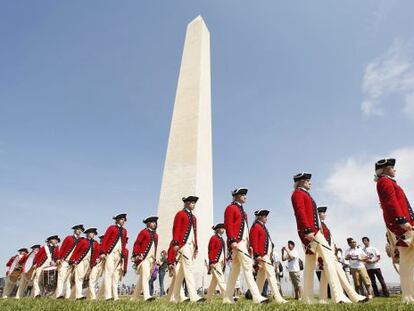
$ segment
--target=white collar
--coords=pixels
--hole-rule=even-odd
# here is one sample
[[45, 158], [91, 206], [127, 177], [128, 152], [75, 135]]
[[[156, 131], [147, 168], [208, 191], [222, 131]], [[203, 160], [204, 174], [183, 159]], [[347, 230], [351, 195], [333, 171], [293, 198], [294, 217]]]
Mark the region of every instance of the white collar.
[[300, 189], [308, 193], [310, 192], [306, 189], [302, 187], [298, 187], [297, 189]]
[[381, 174], [380, 176], [386, 177], [394, 181], [396, 181], [396, 179], [395, 178], [385, 174]]

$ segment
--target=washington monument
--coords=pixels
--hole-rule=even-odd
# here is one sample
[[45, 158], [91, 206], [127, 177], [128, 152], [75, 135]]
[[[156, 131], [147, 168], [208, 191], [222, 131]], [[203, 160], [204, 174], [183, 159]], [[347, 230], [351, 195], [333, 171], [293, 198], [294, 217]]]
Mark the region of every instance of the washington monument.
[[177, 88], [164, 168], [158, 208], [158, 232], [160, 237], [159, 250], [168, 249], [172, 236], [172, 226], [175, 213], [183, 208], [182, 196], [195, 195], [199, 197], [195, 212], [198, 222], [197, 230], [199, 253], [194, 265], [195, 279], [197, 286], [201, 286], [203, 279], [208, 273], [203, 260], [207, 258], [207, 251], [208, 241], [213, 232], [211, 228], [213, 224], [213, 188], [212, 165], [211, 102], [210, 59], [210, 35], [202, 17], [200, 15], [188, 24], [186, 34]]

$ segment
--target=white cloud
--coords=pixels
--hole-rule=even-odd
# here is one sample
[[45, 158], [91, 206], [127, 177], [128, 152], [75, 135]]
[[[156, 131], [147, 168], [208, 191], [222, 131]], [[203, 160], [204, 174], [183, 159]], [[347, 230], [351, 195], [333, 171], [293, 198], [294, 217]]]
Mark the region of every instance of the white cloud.
[[373, 181], [375, 161], [383, 157], [393, 157], [397, 159], [397, 177], [398, 183], [402, 186], [412, 203], [414, 199], [414, 164], [412, 160], [414, 157], [414, 147], [410, 148], [404, 148], [393, 151], [387, 155], [381, 155], [374, 157], [351, 157], [337, 163], [334, 167], [330, 175], [326, 180], [321, 190], [321, 196], [329, 207], [327, 223], [332, 227], [333, 234], [336, 241], [339, 245], [345, 247], [345, 239], [350, 236], [360, 240], [365, 235], [370, 237], [373, 243], [383, 254], [382, 268], [387, 278], [387, 281], [398, 281], [398, 277], [392, 267], [390, 259], [386, 258], [384, 250], [385, 242], [385, 226], [383, 220], [382, 213], [379, 206], [375, 182]]
[[365, 69], [362, 84], [362, 89], [364, 97], [362, 104], [362, 111], [367, 115], [382, 115], [384, 112], [384, 105], [388, 103], [387, 97], [391, 95], [397, 95], [404, 102], [403, 113], [408, 117], [414, 120], [414, 57], [413, 55], [414, 49], [411, 42], [403, 42], [400, 40], [395, 40], [385, 53], [369, 62]]

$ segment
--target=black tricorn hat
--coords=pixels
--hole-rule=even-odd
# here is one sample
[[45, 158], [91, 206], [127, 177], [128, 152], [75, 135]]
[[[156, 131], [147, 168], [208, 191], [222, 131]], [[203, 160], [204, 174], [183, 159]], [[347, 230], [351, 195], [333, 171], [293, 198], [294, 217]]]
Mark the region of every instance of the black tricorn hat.
[[224, 223], [219, 223], [213, 226], [212, 227], [213, 230], [222, 229], [220, 228], [224, 229], [225, 227], [224, 228]]
[[28, 253], [28, 249], [26, 248], [22, 248], [17, 251], [19, 252], [24, 252]]
[[97, 228], [91, 227], [93, 228], [89, 228], [83, 232], [85, 233], [83, 234], [94, 233], [95, 235], [99, 234], [97, 232]]
[[375, 163], [375, 170], [377, 170], [385, 167], [390, 166], [394, 167], [396, 162], [396, 159], [392, 158], [385, 158], [380, 160]]
[[199, 197], [191, 195], [190, 196], [184, 197], [182, 199], [183, 202], [197, 202], [199, 198]]
[[235, 189], [231, 192], [232, 196], [241, 195], [246, 195], [248, 192], [248, 188], [244, 188], [242, 186], [241, 188], [237, 188]]
[[148, 217], [144, 219], [143, 218], [143, 223], [146, 224], [150, 222], [157, 222], [157, 221], [159, 217], [155, 216], [151, 216], [149, 217]]
[[296, 182], [300, 180], [310, 180], [312, 176], [312, 174], [310, 173], [303, 172], [296, 174], [293, 178], [294, 182]]
[[81, 229], [82, 233], [85, 229], [83, 225], [84, 224], [79, 224], [72, 227], [73, 230], [80, 229]]
[[53, 236], [49, 236], [46, 240], [46, 242], [49, 242], [54, 239], [58, 241], [59, 243], [60, 241], [60, 240], [58, 236], [59, 235], [51, 235]]
[[254, 215], [257, 216], [266, 216], [271, 212], [268, 210], [260, 209], [262, 210], [258, 210], [254, 212]]
[[126, 221], [127, 217], [126, 219], [127, 214], [125, 213], [121, 213], [123, 214], [119, 214], [115, 216], [113, 216], [114, 221], [115, 220], [124, 218]]
[[34, 244], [36, 245], [31, 246], [31, 249], [40, 248], [40, 245], [38, 244]]
[[325, 213], [327, 210], [327, 206], [321, 206], [317, 207], [318, 214], [319, 213]]

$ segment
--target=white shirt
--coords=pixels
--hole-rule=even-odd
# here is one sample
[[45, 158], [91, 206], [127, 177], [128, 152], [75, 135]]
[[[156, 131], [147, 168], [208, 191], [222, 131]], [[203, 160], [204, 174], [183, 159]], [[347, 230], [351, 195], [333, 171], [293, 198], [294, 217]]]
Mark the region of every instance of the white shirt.
[[[369, 246], [368, 247], [364, 247], [363, 250], [368, 258], [368, 259], [373, 260], [378, 260], [379, 255], [380, 257], [380, 252], [375, 247]], [[380, 267], [379, 262], [374, 262], [376, 263], [365, 263], [366, 268], [369, 269], [379, 269]]]
[[366, 257], [366, 255], [364, 251], [358, 246], [355, 248], [351, 248], [347, 249], [345, 253], [345, 257], [347, 257], [349, 254], [351, 257], [349, 260], [350, 268], [356, 269], [360, 269], [365, 267], [364, 263], [357, 259], [361, 259], [365, 257]]
[[294, 249], [288, 251], [291, 257], [293, 257], [293, 259], [291, 260], [288, 259], [288, 271], [291, 272], [298, 272], [300, 271], [299, 260], [299, 255], [296, 249]]

